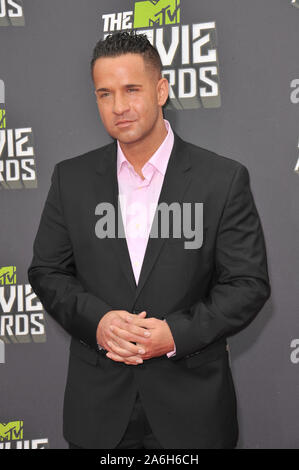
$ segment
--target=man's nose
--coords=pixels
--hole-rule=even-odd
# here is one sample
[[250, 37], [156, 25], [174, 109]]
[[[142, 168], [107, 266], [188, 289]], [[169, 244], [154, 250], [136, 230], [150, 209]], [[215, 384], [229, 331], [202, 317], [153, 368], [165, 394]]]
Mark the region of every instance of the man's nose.
[[122, 94], [118, 94], [120, 95], [115, 95], [114, 100], [114, 110], [115, 114], [123, 115], [122, 114], [129, 110], [129, 103], [127, 97], [126, 97]]

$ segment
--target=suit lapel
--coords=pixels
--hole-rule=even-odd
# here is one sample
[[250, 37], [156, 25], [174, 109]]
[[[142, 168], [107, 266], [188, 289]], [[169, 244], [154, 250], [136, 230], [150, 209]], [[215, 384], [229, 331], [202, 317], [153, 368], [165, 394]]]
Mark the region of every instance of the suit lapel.
[[119, 262], [121, 269], [134, 293], [136, 290], [136, 285], [134, 273], [132, 267], [125, 235], [118, 238], [118, 233], [125, 234], [118, 197], [119, 190], [117, 176], [117, 146], [116, 141], [101, 150], [103, 153], [97, 163], [96, 171], [97, 173], [95, 190], [98, 198], [98, 202], [106, 202], [112, 204], [115, 209], [116, 218], [115, 225], [116, 236], [111, 244], [115, 254], [116, 262]]
[[[158, 202], [158, 206], [162, 203], [170, 204], [173, 202], [181, 202], [184, 194], [189, 185], [192, 172], [189, 170], [191, 166], [189, 155], [183, 142], [175, 133], [175, 137], [173, 149], [170, 157], [164, 178], [162, 187]], [[159, 254], [162, 249], [166, 239], [164, 238], [154, 238], [149, 236], [138, 284], [135, 296], [135, 303], [148, 278], [150, 273], [158, 259]], [[155, 219], [158, 211], [156, 210], [153, 221]]]
[[[160, 252], [165, 242], [165, 238], [157, 238], [149, 237], [137, 287], [135, 280], [127, 244], [125, 236], [118, 238], [117, 233], [125, 234], [118, 197], [119, 191], [117, 177], [117, 148], [116, 141], [103, 149], [104, 153], [97, 163], [96, 172], [97, 172], [96, 185], [95, 191], [98, 196], [99, 201], [112, 203], [114, 207], [119, 209], [115, 213], [119, 215], [116, 222], [116, 237], [112, 245], [121, 268], [130, 286], [135, 293], [134, 304], [141, 292], [158, 258]], [[186, 144], [174, 133], [174, 145], [169, 160], [158, 202], [158, 204], [165, 203], [169, 205], [173, 202], [181, 203], [185, 192], [191, 181], [191, 163]], [[157, 214], [157, 210], [154, 216], [154, 221]]]

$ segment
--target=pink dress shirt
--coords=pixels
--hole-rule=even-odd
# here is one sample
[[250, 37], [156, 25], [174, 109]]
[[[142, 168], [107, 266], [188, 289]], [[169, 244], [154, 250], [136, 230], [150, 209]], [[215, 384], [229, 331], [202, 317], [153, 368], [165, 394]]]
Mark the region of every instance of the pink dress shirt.
[[[168, 121], [164, 120], [168, 132], [166, 137], [158, 149], [145, 164], [142, 168], [143, 180], [135, 170], [133, 166], [124, 155], [118, 141], [117, 144], [117, 174], [119, 190], [119, 196], [123, 222], [128, 249], [135, 278], [137, 285], [138, 282], [154, 215], [159, 198], [166, 170], [174, 142], [174, 134]], [[176, 354], [176, 346], [173, 351], [167, 353], [168, 358]]]

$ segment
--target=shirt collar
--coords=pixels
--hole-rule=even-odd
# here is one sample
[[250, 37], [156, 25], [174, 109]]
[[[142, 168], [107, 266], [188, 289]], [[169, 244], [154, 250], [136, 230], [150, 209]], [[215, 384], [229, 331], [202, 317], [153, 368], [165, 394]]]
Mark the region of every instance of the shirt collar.
[[[143, 167], [143, 169], [149, 165], [153, 165], [164, 177], [167, 167], [169, 158], [173, 147], [174, 141], [174, 135], [170, 124], [165, 118], [164, 120], [167, 131], [167, 135], [162, 143], [155, 153], [151, 157], [145, 164]], [[117, 141], [117, 174], [119, 174], [125, 162], [129, 167], [133, 168], [133, 165], [128, 161], [123, 152], [120, 146], [119, 141]]]

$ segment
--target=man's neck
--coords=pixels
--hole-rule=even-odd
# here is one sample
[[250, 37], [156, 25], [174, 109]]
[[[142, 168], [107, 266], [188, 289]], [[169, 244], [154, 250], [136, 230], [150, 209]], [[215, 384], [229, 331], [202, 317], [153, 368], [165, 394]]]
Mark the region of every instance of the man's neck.
[[165, 139], [168, 132], [163, 119], [158, 129], [140, 141], [135, 142], [131, 144], [124, 144], [119, 142], [121, 149], [127, 159], [133, 166], [136, 172], [142, 176], [141, 169], [145, 164], [159, 148]]

